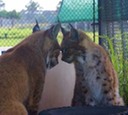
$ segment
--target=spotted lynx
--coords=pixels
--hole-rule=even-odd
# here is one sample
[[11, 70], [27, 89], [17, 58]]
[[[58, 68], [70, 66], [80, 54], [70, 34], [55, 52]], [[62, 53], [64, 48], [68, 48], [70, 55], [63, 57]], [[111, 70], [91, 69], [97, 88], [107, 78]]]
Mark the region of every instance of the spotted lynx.
[[66, 29], [62, 28], [61, 28], [63, 35], [63, 40], [61, 45], [62, 51], [62, 60], [68, 63], [72, 63], [73, 62], [75, 67], [76, 73], [76, 80], [75, 84], [74, 95], [72, 101], [72, 106], [85, 105], [92, 105], [90, 106], [99, 105], [124, 105], [122, 98], [120, 97], [119, 90], [118, 76], [110, 60], [108, 55], [104, 49], [99, 45], [98, 45], [91, 41], [91, 39], [83, 32], [79, 30], [77, 30], [71, 25], [70, 24], [71, 29], [70, 31], [66, 31]]

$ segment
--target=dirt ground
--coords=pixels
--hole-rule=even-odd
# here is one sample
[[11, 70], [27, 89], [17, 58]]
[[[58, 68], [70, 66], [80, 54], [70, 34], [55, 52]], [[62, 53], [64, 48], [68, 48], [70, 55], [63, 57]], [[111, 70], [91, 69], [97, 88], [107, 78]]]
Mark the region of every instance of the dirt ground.
[[61, 55], [59, 58], [59, 64], [55, 66], [55, 67], [50, 70], [47, 71], [47, 72], [44, 88], [41, 101], [40, 102], [40, 106], [39, 111], [46, 109], [55, 108], [57, 107], [70, 106], [72, 97], [73, 96], [73, 92], [75, 80], [75, 75], [74, 66], [73, 64], [69, 64], [62, 61], [61, 60]]

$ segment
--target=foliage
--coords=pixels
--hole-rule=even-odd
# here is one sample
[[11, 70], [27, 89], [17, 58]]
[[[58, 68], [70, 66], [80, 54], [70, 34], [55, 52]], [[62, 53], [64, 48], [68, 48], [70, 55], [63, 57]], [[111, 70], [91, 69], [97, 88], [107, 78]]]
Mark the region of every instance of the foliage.
[[[126, 105], [127, 104], [128, 106], [128, 59], [125, 59], [123, 53], [125, 51], [121, 51], [118, 55], [116, 52], [114, 46], [114, 41], [113, 43], [114, 38], [110, 38], [107, 36], [100, 36], [100, 37], [105, 39], [107, 41], [108, 45], [108, 52], [113, 65], [117, 72], [119, 77], [120, 91], [120, 92], [123, 97]], [[118, 38], [117, 35], [116, 38]], [[121, 36], [120, 34], [119, 36]]]
[[41, 6], [37, 3], [39, 2], [35, 2], [31, 0], [30, 1], [25, 7], [27, 8], [28, 13], [35, 13], [33, 12], [37, 11], [37, 9]]
[[20, 17], [19, 13], [17, 12], [15, 11], [17, 10], [15, 10], [7, 12], [7, 18], [14, 19], [19, 19]]
[[2, 10], [1, 12], [0, 10], [0, 17], [5, 18], [7, 18], [7, 14], [8, 14], [6, 10]]
[[5, 4], [3, 1], [4, 0], [0, 0], [0, 9], [4, 8]]
[[26, 7], [25, 13], [28, 20], [30, 20], [34, 17], [33, 16], [37, 18], [38, 17], [42, 15], [40, 15], [41, 11], [39, 11], [39, 8], [41, 8], [38, 2], [34, 2], [33, 0], [30, 0], [28, 4], [24, 7]]
[[19, 13], [14, 10], [13, 11], [9, 11], [9, 12], [5, 10], [1, 10], [3, 11], [0, 11], [0, 17], [5, 18], [15, 19], [19, 19], [20, 17]]

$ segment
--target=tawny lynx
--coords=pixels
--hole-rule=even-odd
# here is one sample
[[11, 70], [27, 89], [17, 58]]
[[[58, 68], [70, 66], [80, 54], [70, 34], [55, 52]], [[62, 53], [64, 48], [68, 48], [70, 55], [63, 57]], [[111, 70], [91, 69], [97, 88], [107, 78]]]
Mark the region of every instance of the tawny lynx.
[[72, 106], [81, 105], [124, 105], [122, 98], [120, 97], [119, 90], [118, 76], [105, 50], [99, 45], [98, 45], [91, 41], [91, 40], [84, 32], [80, 31], [77, 30], [70, 25], [71, 29], [71, 31], [67, 31], [63, 28], [62, 27], [63, 39], [61, 46], [62, 50], [62, 60], [66, 62], [70, 63], [74, 62], [74, 64], [76, 72], [76, 80], [74, 92], [74, 96], [72, 102]]
[[43, 88], [45, 78], [46, 70], [46, 69], [50, 68], [54, 66], [58, 63], [58, 59], [57, 58], [59, 54], [60, 50], [59, 44], [58, 43], [56, 37], [60, 28], [60, 24], [55, 24], [57, 25], [54, 25], [50, 28], [44, 31], [38, 31], [29, 36], [20, 43], [14, 47], [10, 49], [4, 54], [0, 57], [0, 115], [28, 115], [28, 113], [31, 115], [37, 115], [38, 105], [41, 95]]

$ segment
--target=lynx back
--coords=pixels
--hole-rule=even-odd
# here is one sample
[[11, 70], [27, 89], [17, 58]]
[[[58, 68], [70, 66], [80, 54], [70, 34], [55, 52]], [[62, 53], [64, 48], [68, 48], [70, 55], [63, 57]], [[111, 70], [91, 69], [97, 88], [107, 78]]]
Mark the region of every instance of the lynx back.
[[55, 66], [58, 62], [58, 56], [60, 52], [60, 47], [58, 43], [56, 38], [60, 28], [60, 24], [57, 24], [44, 31], [38, 31], [29, 36], [20, 43], [14, 47], [10, 49], [4, 54], [0, 57], [0, 109], [0, 115], [28, 115], [28, 113], [31, 115], [37, 115], [39, 100], [40, 102], [41, 94], [43, 89], [46, 71], [46, 70], [51, 68]]

